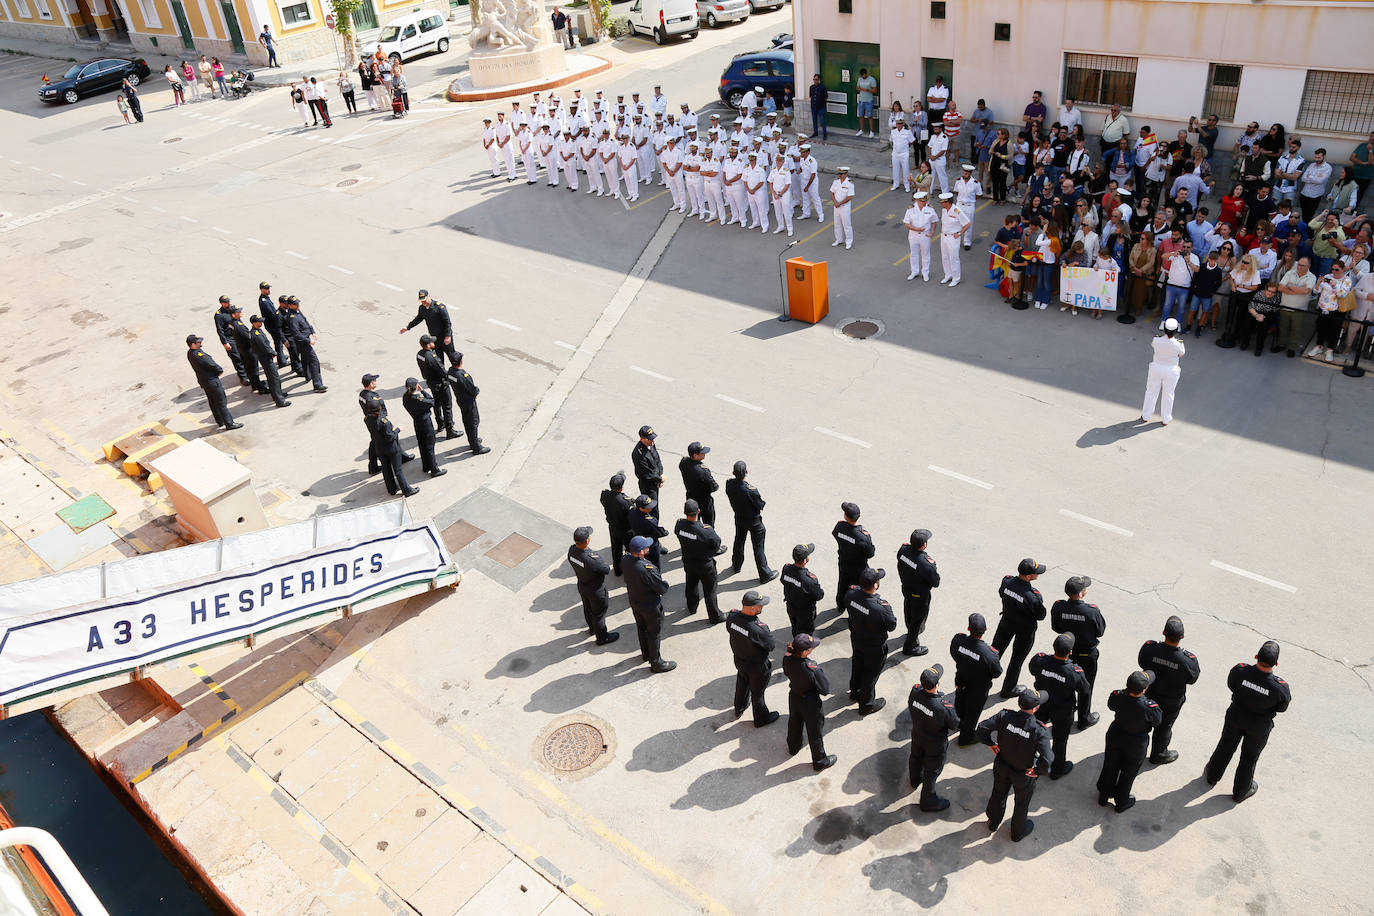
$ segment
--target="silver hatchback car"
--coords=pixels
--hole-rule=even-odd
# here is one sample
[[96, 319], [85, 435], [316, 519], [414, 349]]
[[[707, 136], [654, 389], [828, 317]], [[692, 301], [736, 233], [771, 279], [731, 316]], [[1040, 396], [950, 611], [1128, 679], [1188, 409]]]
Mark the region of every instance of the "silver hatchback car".
[[716, 28], [723, 22], [747, 20], [751, 11], [750, 0], [697, 0], [697, 5], [699, 20], [710, 28]]

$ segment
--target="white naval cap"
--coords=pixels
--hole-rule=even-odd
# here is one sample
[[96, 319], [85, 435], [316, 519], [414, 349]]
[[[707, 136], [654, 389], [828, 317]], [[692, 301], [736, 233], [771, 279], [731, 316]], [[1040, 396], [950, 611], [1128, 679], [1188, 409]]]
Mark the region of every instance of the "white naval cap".
[[850, 171], [850, 167], [846, 165], [842, 165], [837, 168], [837, 172], [843, 173], [847, 173]]
[[922, 200], [927, 199], [928, 195], [927, 192], [922, 191], [914, 193], [913, 199], [918, 200]]
[[939, 199], [942, 201], [948, 201], [954, 199], [954, 194], [947, 192], [939, 194]]
[[965, 171], [974, 171], [975, 168], [972, 164], [964, 163], [961, 168]]
[[811, 145], [808, 143], [802, 143], [799, 148], [802, 151], [808, 151], [811, 149]]
[[763, 87], [761, 86], [755, 86], [754, 91], [758, 93], [761, 93], [765, 91]]

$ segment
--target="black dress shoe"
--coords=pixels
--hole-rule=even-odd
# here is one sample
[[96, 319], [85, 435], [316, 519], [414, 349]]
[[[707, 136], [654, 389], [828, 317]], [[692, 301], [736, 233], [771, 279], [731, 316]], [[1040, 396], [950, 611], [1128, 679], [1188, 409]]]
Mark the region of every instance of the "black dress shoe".
[[603, 638], [598, 638], [595, 642], [596, 645], [601, 646], [616, 642], [620, 637], [620, 632], [610, 632]]
[[737, 574], [741, 571], [742, 566], [739, 564], [732, 564], [731, 568], [731, 572]]
[[1118, 813], [1123, 813], [1128, 810], [1136, 804], [1136, 797], [1132, 795], [1127, 797], [1124, 801], [1120, 801], [1116, 804], [1115, 809]]
[[775, 722], [780, 718], [780, 713], [775, 710], [769, 712], [767, 717], [761, 722], [755, 722], [754, 724], [756, 728], [764, 727]]
[[317, 393], [324, 393], [328, 391], [327, 386], [313, 386], [313, 391]]
[[1083, 730], [1089, 728], [1096, 724], [1100, 721], [1100, 714], [1096, 713], [1090, 713], [1078, 719], [1078, 729]]
[[413, 454], [409, 454], [403, 453], [401, 456], [402, 463], [407, 463], [414, 460], [416, 456]]
[[826, 769], [832, 766], [837, 762], [837, 756], [832, 754], [818, 760], [813, 761], [813, 769], [818, 772]]
[[402, 495], [409, 497], [413, 496], [419, 493], [420, 491], [418, 487], [412, 487], [407, 490], [402, 491]]
[[860, 706], [858, 710], [860, 714], [866, 716], [875, 713], [884, 708], [886, 702], [885, 698], [879, 697], [874, 700], [871, 705], [865, 706]]
[[446, 439], [450, 440], [462, 437], [465, 434], [450, 427], [446, 429]]
[[1009, 692], [1003, 689], [999, 694], [1002, 699], [1011, 699], [1017, 696], [1017, 692], [1013, 691]]
[[1020, 836], [1013, 836], [1012, 838], [1013, 842], [1019, 842], [1024, 839], [1032, 833], [1034, 829], [1034, 822], [1028, 818], [1025, 823], [1024, 829]]
[[986, 826], [989, 832], [995, 832], [999, 828], [1001, 821], [1000, 819], [995, 820], [989, 819], [986, 824]]
[[759, 581], [760, 584], [765, 584], [777, 578], [779, 574], [777, 571], [770, 571], [760, 576]]
[[946, 810], [950, 807], [950, 802], [948, 799], [936, 797], [929, 806], [923, 804], [919, 807], [922, 811], [934, 813]]
[[925, 646], [918, 644], [910, 648], [904, 647], [902, 651], [904, 655], [911, 657], [915, 657], [924, 655], [928, 653], [929, 649]]
[[380, 468], [368, 468], [368, 476], [374, 476], [380, 473]]
[[1152, 755], [1149, 760], [1152, 764], [1159, 765], [1166, 765], [1176, 761], [1180, 754], [1175, 750], [1170, 749], [1156, 755]]
[[1097, 802], [1099, 806], [1107, 807], [1110, 803], [1110, 797], [1106, 794], [1099, 792]]
[[1071, 772], [1074, 766], [1073, 761], [1065, 761], [1062, 765], [1056, 768], [1052, 769], [1049, 775], [1051, 780], [1057, 780], [1067, 775]]
[[239, 429], [242, 428], [243, 424], [236, 422], [232, 422], [225, 425], [224, 428], [226, 431]]
[[471, 450], [473, 455], [480, 455], [488, 453], [491, 451], [490, 447], [480, 446]]
[[428, 473], [431, 478], [436, 478], [444, 475], [447, 473], [447, 469], [439, 468]]
[[664, 660], [660, 658], [650, 662], [651, 671], [655, 673], [664, 673], [674, 670], [677, 666], [676, 662], [668, 660]]
[[726, 553], [728, 549], [724, 546], [720, 546], [715, 552], [715, 556], [720, 556]]
[[1233, 800], [1238, 803], [1242, 802], [1255, 794], [1258, 790], [1259, 786], [1257, 782], [1252, 780], [1247, 790], [1242, 795], [1233, 795]]
[[956, 742], [957, 747], [967, 747], [975, 745], [980, 743], [976, 739], [965, 741], [961, 739]]
[[285, 399], [280, 403], [276, 405], [279, 407], [286, 407], [291, 405], [291, 401], [289, 399]]

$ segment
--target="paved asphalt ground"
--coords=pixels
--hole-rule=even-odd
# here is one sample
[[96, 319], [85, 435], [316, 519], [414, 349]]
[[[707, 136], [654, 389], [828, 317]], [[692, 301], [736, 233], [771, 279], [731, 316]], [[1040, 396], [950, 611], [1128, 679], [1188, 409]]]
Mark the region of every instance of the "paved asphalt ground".
[[[109, 94], [68, 108], [41, 107], [34, 95], [45, 61], [0, 56], [3, 344], [0, 426], [57, 467], [74, 462], [52, 429], [89, 448], [156, 418], [189, 436], [207, 435], [208, 409], [185, 363], [183, 337], [193, 330], [211, 341], [216, 296], [227, 292], [251, 310], [258, 280], [299, 296], [319, 332], [328, 395], [297, 382], [288, 410], [230, 390], [243, 430], [209, 437], [254, 470], [258, 484], [300, 495], [275, 511], [293, 517], [387, 498], [378, 478], [368, 478], [354, 395], [361, 372], [376, 371], [389, 398], [413, 372], [417, 333], [397, 338], [422, 285], [449, 303], [480, 395], [487, 457], [441, 445], [451, 472], [411, 501], [417, 515], [437, 515], [483, 485], [563, 525], [593, 524], [606, 544], [596, 493], [628, 460], [638, 425], [653, 423], [670, 473], [663, 500], [671, 519], [683, 496], [674, 465], [691, 439], [707, 442], [718, 480], [742, 457], [767, 500], [770, 560], [780, 566], [793, 542], [816, 541], [815, 571], [833, 589], [832, 527], [843, 499], [859, 502], [896, 595], [894, 553], [913, 527], [929, 527], [944, 583], [934, 598], [926, 660], [892, 656], [878, 686], [888, 709], [866, 720], [843, 704], [848, 638], [824, 612], [818, 653], [840, 695], [829, 700], [829, 747], [841, 761], [824, 775], [785, 755], [782, 723], [761, 731], [730, 720], [733, 675], [723, 633], [685, 616], [677, 550], [667, 558], [670, 675], [652, 676], [639, 664], [622, 590], [612, 593], [616, 645], [590, 649], [569, 570], [557, 563], [515, 591], [474, 572], [456, 595], [402, 620], [377, 639], [350, 701], [398, 735], [412, 727], [438, 750], [462, 745], [482, 804], [620, 912], [755, 912], [803, 892], [816, 905], [893, 912], [942, 904], [988, 913], [1028, 899], [1072, 911], [1361, 911], [1357, 875], [1370, 861], [1363, 827], [1370, 748], [1372, 639], [1362, 624], [1363, 532], [1371, 515], [1371, 384], [1303, 360], [1252, 357], [1189, 338], [1173, 425], [1138, 423], [1152, 328], [1007, 307], [979, 284], [984, 257], [968, 252], [959, 289], [907, 281], [901, 196], [860, 181], [853, 251], [832, 249], [829, 224], [798, 223], [796, 255], [829, 261], [832, 315], [817, 327], [780, 323], [777, 260], [784, 239], [665, 215], [667, 199], [646, 194], [637, 207], [490, 178], [478, 136], [483, 109], [420, 100], [407, 120], [337, 114], [333, 130], [299, 130], [283, 89], [172, 110], [161, 87], [145, 95], [146, 124], [124, 127]], [[1035, 794], [1036, 833], [1020, 845], [986, 833], [981, 812], [992, 780], [986, 748], [953, 749], [939, 789], [955, 803], [943, 815], [920, 814], [905, 782], [906, 695], [925, 661], [949, 662], [946, 644], [971, 610], [995, 617], [997, 581], [1027, 555], [1050, 565], [1039, 585], [1051, 601], [1069, 574], [1088, 574], [1107, 619], [1096, 708], [1132, 669], [1137, 648], [1177, 612], [1204, 669], [1175, 730], [1179, 763], [1142, 772], [1136, 809], [1120, 816], [1093, 803], [1106, 723], [1070, 739], [1076, 771]], [[1199, 776], [1222, 725], [1227, 669], [1250, 659], [1264, 638], [1277, 638], [1294, 696], [1259, 764], [1260, 795], [1238, 806]], [[661, 82], [671, 98], [706, 104], [731, 52], [761, 46], [788, 21], [772, 14], [662, 50], [641, 39], [600, 49], [617, 67], [583, 86], [625, 92]], [[560, 715], [587, 712], [614, 731], [613, 760], [594, 774], [547, 791], [527, 775], [534, 741]], [[415, 63], [411, 82], [439, 84], [462, 65], [460, 56]], [[880, 338], [853, 342], [834, 333], [843, 319], [863, 316], [884, 324]], [[723, 604], [755, 584], [749, 569], [723, 581]], [[787, 636], [777, 584], [765, 620]], [[458, 720], [477, 741], [426, 724]], [[786, 688], [775, 680], [768, 701], [785, 712]], [[993, 229], [1001, 212], [985, 208], [976, 228]]]

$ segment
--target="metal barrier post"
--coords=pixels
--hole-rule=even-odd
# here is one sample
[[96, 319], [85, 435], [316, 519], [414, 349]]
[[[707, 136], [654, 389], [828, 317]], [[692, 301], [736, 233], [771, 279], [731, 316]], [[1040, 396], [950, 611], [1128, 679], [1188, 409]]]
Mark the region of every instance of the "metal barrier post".
[[1227, 293], [1227, 311], [1222, 336], [1214, 343], [1218, 347], [1229, 349], [1236, 347], [1235, 336], [1237, 313], [1234, 292]]
[[1356, 344], [1353, 363], [1342, 368], [1342, 374], [1348, 377], [1358, 378], [1365, 376], [1365, 370], [1358, 365], [1365, 346], [1369, 330], [1369, 322], [1361, 322]]
[[1119, 307], [1124, 303], [1119, 303], [1117, 322], [1123, 324], [1134, 324], [1136, 320], [1131, 303], [1135, 285], [1141, 279], [1129, 273], [1129, 267], [1122, 267], [1121, 269], [1127, 271], [1126, 278], [1126, 283], [1123, 287], [1125, 301], [1124, 309]]

